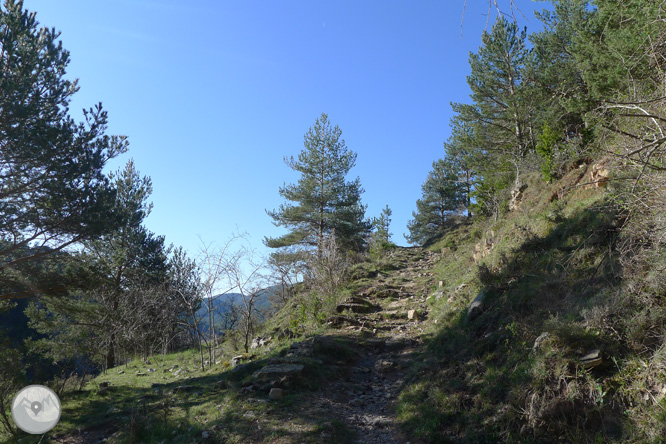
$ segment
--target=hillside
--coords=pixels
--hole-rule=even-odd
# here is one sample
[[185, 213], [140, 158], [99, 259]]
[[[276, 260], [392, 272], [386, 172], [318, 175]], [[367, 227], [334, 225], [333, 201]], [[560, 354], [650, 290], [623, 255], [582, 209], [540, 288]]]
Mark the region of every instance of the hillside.
[[537, 186], [540, 177], [531, 176], [518, 207], [496, 222], [459, 223], [427, 248], [396, 248], [374, 262], [364, 262], [351, 269], [352, 280], [333, 305], [321, 308], [325, 317], [318, 327], [307, 323], [299, 300], [287, 306], [266, 324], [262, 345], [245, 356], [227, 348], [214, 368], [201, 372], [194, 351], [171, 355], [116, 368], [90, 382], [83, 390], [63, 394], [65, 410], [51, 440], [59, 443], [128, 442], [332, 443], [549, 442], [659, 442], [663, 429], [665, 381], [660, 344], [650, 342], [646, 330], [656, 318], [618, 299], [629, 281], [620, 279], [616, 240], [623, 235], [623, 220], [614, 213], [607, 188], [585, 185], [594, 165], [582, 163], [549, 187]]

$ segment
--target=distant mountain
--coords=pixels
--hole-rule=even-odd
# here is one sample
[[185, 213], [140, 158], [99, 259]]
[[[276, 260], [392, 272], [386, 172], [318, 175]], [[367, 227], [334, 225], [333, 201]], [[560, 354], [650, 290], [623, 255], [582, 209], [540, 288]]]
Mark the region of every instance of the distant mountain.
[[[225, 294], [217, 295], [213, 297], [213, 309], [216, 319], [216, 328], [221, 329], [223, 325], [223, 318], [229, 309], [230, 305], [243, 305], [243, 296], [238, 293], [227, 293]], [[259, 291], [259, 296], [256, 305], [259, 312], [272, 314], [271, 296], [280, 291], [280, 285], [275, 285], [266, 288]], [[204, 299], [202, 305], [196, 313], [197, 317], [201, 319], [200, 328], [202, 332], [209, 332], [208, 304], [208, 300]]]

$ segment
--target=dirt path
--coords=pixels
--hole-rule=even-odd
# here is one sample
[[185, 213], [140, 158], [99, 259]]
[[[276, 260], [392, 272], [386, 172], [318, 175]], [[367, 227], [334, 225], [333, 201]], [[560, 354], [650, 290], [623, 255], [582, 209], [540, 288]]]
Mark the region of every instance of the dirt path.
[[[357, 340], [360, 357], [345, 378], [331, 382], [317, 394], [317, 404], [345, 423], [348, 428], [357, 432], [357, 443], [374, 444], [404, 444], [410, 442], [399, 432], [395, 409], [398, 396], [405, 381], [406, 372], [410, 363], [423, 349], [420, 338], [424, 330], [423, 322], [427, 315], [426, 299], [428, 288], [429, 271], [436, 256], [424, 249], [398, 249], [394, 254], [395, 269], [381, 274], [366, 288], [360, 290], [361, 300], [356, 295], [346, 312], [347, 322], [341, 322], [341, 329]], [[413, 318], [409, 320], [409, 312], [414, 309]], [[367, 307], [372, 307], [372, 313], [360, 313], [371, 309]], [[374, 337], [367, 339], [369, 332]]]

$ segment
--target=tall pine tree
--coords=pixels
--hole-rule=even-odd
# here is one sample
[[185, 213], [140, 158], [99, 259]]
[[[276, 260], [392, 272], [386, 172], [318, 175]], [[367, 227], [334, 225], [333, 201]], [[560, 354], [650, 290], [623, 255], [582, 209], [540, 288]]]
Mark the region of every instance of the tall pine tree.
[[483, 43], [477, 54], [471, 53], [469, 57], [471, 73], [467, 80], [471, 90], [472, 104], [452, 103], [453, 110], [457, 113], [460, 120], [472, 127], [476, 143], [479, 149], [485, 152], [493, 152], [495, 156], [500, 156], [515, 166], [515, 180], [519, 180], [519, 167], [522, 160], [534, 147], [533, 116], [532, 84], [524, 78], [525, 66], [529, 52], [526, 43], [526, 30], [520, 31], [515, 23], [500, 17], [493, 26], [490, 33], [484, 32], [482, 38]]
[[112, 227], [118, 221], [112, 210], [114, 202], [113, 192], [103, 172], [106, 161], [127, 149], [125, 137], [106, 136], [107, 116], [99, 105], [85, 112], [85, 122], [74, 122], [69, 113], [70, 100], [78, 89], [77, 82], [64, 78], [70, 55], [58, 40], [59, 35], [54, 29], [40, 28], [35, 14], [23, 9], [23, 1], [7, 0], [0, 10], [0, 275], [0, 299], [39, 293], [53, 294], [58, 285], [44, 286], [43, 261], [55, 252], [94, 236]]
[[362, 189], [359, 178], [347, 182], [346, 176], [355, 163], [357, 154], [347, 149], [338, 126], [332, 126], [326, 114], [322, 114], [304, 136], [304, 148], [296, 160], [293, 156], [285, 160], [288, 166], [302, 174], [297, 184], [292, 184], [281, 186], [278, 193], [289, 202], [281, 205], [278, 210], [266, 211], [273, 219], [275, 225], [289, 228], [289, 233], [276, 238], [265, 238], [265, 244], [272, 248], [292, 246], [313, 247], [321, 248], [325, 237], [334, 231], [338, 245], [345, 250], [360, 251], [364, 246], [367, 235], [371, 229], [371, 223], [364, 218], [366, 206], [361, 203]]
[[450, 159], [446, 158], [433, 162], [433, 168], [422, 187], [422, 198], [417, 201], [417, 211], [413, 213], [413, 219], [408, 222], [409, 235], [404, 236], [410, 244], [423, 244], [430, 238], [442, 232], [449, 217], [460, 213], [466, 201], [464, 184], [459, 180], [458, 173], [454, 163]]

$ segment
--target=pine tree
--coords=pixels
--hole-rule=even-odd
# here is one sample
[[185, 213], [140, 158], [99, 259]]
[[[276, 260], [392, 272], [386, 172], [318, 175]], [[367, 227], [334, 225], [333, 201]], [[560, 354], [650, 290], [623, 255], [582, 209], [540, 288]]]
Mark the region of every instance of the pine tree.
[[[159, 338], [161, 332], [153, 327], [162, 316], [162, 310], [170, 310], [173, 299], [168, 288], [168, 250], [164, 244], [164, 237], [155, 235], [143, 226], [143, 221], [153, 207], [147, 200], [152, 190], [150, 178], [141, 177], [131, 160], [122, 170], [111, 176], [116, 194], [116, 201], [114, 211], [121, 215], [124, 222], [114, 230], [84, 244], [84, 249], [77, 256], [79, 262], [84, 264], [93, 281], [87, 290], [73, 291], [69, 298], [42, 298], [40, 308], [34, 305], [30, 314], [35, 326], [42, 332], [51, 336], [51, 340], [45, 341], [55, 357], [61, 351], [71, 350], [88, 355], [94, 350], [97, 356], [103, 355], [106, 368], [115, 366], [118, 351], [145, 346], [148, 341]], [[66, 343], [69, 347], [63, 347], [60, 343]]]
[[343, 250], [360, 251], [364, 246], [366, 237], [372, 225], [364, 217], [366, 206], [361, 204], [362, 189], [359, 177], [352, 181], [347, 181], [346, 176], [355, 163], [357, 155], [348, 149], [341, 137], [341, 130], [337, 125], [332, 127], [326, 114], [322, 114], [304, 136], [304, 149], [295, 160], [293, 156], [285, 160], [288, 166], [302, 174], [297, 184], [283, 185], [279, 190], [280, 195], [291, 203], [282, 204], [277, 210], [266, 212], [274, 219], [274, 225], [287, 227], [291, 231], [281, 237], [265, 239], [265, 244], [272, 248], [277, 248], [290, 246], [313, 247], [320, 248], [326, 236], [334, 231], [338, 243]]
[[374, 219], [373, 223], [376, 228], [376, 233], [380, 241], [386, 245], [390, 244], [390, 239], [392, 235], [390, 232], [390, 227], [392, 211], [387, 204], [386, 206], [382, 211], [379, 217]]
[[[99, 105], [85, 112], [85, 122], [77, 123], [68, 115], [71, 98], [78, 89], [77, 82], [64, 79], [70, 55], [57, 40], [59, 35], [54, 29], [39, 29], [35, 14], [23, 9], [23, 1], [7, 0], [0, 10], [0, 197], [0, 299], [46, 291], [41, 284], [42, 280], [33, 263], [38, 260], [79, 242], [93, 237], [114, 226], [118, 219], [111, 210], [114, 202], [113, 192], [103, 171], [106, 162], [128, 148], [125, 138], [106, 135], [107, 115]], [[30, 281], [29, 290], [24, 284]]]
[[520, 31], [515, 23], [500, 17], [494, 25], [490, 33], [484, 32], [482, 38], [483, 43], [477, 54], [471, 53], [469, 57], [471, 73], [467, 80], [471, 90], [472, 104], [452, 103], [453, 109], [461, 120], [472, 127], [478, 149], [503, 157], [514, 165], [517, 182], [519, 178], [519, 166], [521, 161], [534, 147], [534, 135], [532, 118], [535, 111], [532, 96], [532, 84], [524, 78], [525, 66], [529, 52], [526, 43], [526, 30]]
[[451, 215], [459, 214], [465, 203], [464, 186], [459, 180], [458, 173], [450, 159], [444, 158], [433, 163], [433, 168], [422, 187], [422, 198], [417, 201], [417, 211], [413, 213], [413, 219], [408, 222], [409, 235], [404, 236], [410, 244], [422, 244], [432, 237], [441, 233]]

